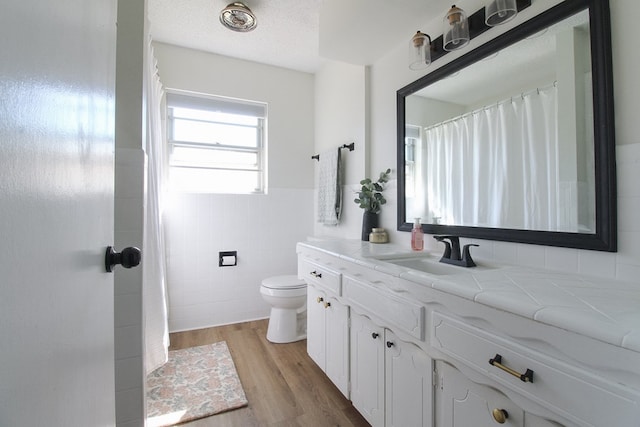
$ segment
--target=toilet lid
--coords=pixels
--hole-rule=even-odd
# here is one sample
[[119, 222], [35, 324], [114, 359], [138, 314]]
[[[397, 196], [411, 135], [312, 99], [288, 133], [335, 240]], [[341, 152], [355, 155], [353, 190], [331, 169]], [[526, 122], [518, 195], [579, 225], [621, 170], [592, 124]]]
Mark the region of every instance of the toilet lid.
[[262, 286], [272, 289], [298, 289], [303, 288], [307, 286], [303, 280], [299, 279], [294, 275], [285, 275], [281, 276], [276, 276], [267, 278], [262, 281]]

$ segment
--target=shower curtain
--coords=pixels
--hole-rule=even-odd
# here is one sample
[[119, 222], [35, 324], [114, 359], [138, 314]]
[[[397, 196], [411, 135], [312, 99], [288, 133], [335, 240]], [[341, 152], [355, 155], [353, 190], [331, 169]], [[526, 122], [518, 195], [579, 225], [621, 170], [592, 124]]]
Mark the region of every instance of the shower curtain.
[[558, 230], [558, 198], [559, 174], [557, 124], [557, 88], [554, 86], [537, 90], [484, 108], [424, 130], [425, 149], [424, 158], [428, 200], [427, 209], [431, 217], [439, 217], [442, 223], [475, 226], [541, 230]]
[[154, 56], [153, 49], [149, 38], [147, 50], [145, 83], [146, 87], [146, 135], [145, 148], [147, 164], [146, 175], [147, 187], [145, 203], [143, 266], [144, 363], [147, 375], [167, 361], [169, 343], [165, 273], [165, 245], [162, 220], [163, 185], [165, 174], [166, 145], [163, 133], [162, 108], [164, 94], [157, 70], [157, 63]]

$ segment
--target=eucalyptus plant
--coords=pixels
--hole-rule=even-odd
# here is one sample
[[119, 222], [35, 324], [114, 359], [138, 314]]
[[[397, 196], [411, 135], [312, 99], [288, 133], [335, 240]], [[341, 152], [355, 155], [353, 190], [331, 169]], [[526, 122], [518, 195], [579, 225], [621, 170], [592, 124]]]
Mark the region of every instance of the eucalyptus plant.
[[386, 171], [380, 173], [379, 179], [375, 182], [368, 178], [364, 179], [360, 181], [361, 187], [360, 191], [358, 193], [358, 197], [353, 200], [361, 208], [368, 212], [378, 214], [381, 210], [382, 205], [386, 204], [386, 200], [382, 194], [385, 185], [389, 180], [391, 169], [387, 169]]

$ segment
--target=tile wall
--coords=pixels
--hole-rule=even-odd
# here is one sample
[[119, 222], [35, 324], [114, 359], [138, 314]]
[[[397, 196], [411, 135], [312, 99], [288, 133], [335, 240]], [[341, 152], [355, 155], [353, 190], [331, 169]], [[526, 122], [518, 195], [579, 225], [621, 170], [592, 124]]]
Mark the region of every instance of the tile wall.
[[[275, 188], [265, 195], [175, 194], [169, 196], [165, 219], [168, 267], [169, 311], [169, 328], [171, 332], [201, 328], [268, 317], [270, 308], [264, 301], [259, 292], [261, 280], [274, 275], [296, 274], [297, 266], [295, 247], [297, 242], [313, 235], [313, 189], [281, 189]], [[238, 265], [234, 267], [218, 267], [218, 252], [238, 250]]]
[[[142, 267], [127, 269], [118, 267], [114, 269], [114, 285], [115, 367], [116, 423], [120, 427], [144, 426], [144, 388], [141, 379], [145, 377], [143, 360]], [[144, 211], [143, 209], [145, 164], [144, 152], [140, 149], [117, 148], [115, 164], [115, 232], [114, 247], [119, 251], [128, 246], [142, 248]]]

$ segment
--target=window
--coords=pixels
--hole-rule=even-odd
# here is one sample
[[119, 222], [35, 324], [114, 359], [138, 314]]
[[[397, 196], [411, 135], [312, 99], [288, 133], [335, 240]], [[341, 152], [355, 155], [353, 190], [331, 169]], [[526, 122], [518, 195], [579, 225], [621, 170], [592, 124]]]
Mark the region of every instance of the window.
[[416, 178], [416, 164], [418, 161], [415, 156], [419, 155], [421, 142], [420, 135], [420, 128], [412, 125], [406, 125], [405, 132], [405, 198], [411, 198], [415, 197]]
[[266, 189], [265, 181], [266, 135], [266, 104], [229, 98], [209, 97], [173, 92], [167, 94], [169, 161], [169, 185], [172, 190], [214, 193], [264, 193]]

